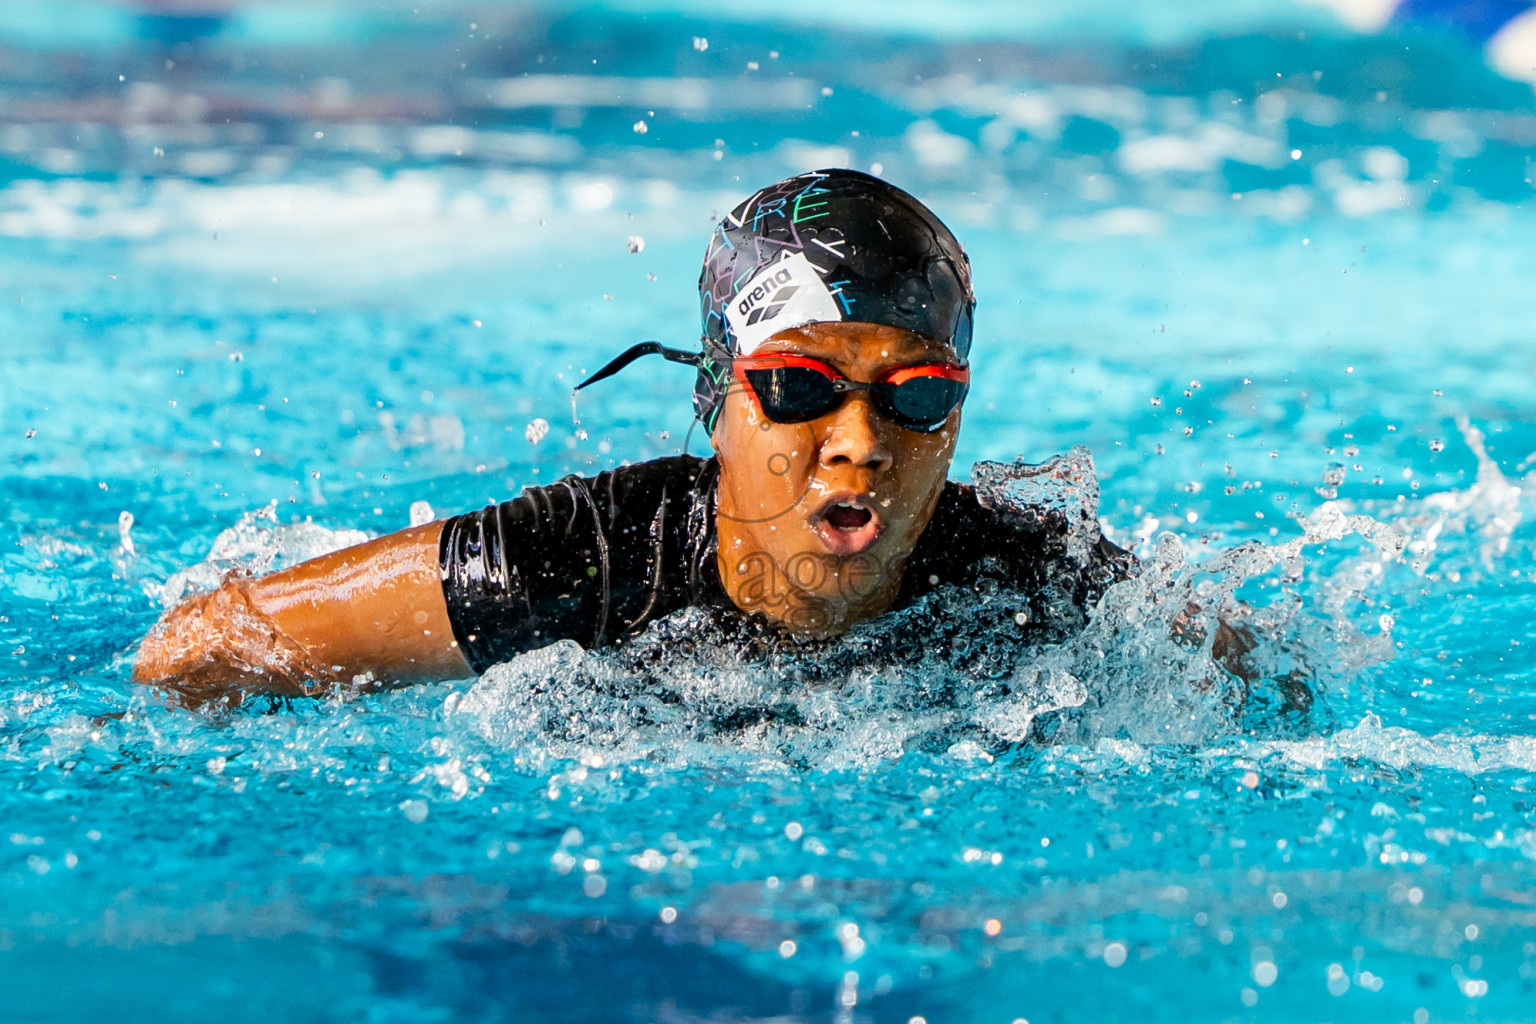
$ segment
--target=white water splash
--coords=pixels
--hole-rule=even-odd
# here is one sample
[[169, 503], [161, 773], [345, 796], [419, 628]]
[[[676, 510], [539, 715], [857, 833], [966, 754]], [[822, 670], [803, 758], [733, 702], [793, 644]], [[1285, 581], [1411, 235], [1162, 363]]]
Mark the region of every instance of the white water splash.
[[119, 515], [118, 523], [119, 541], [120, 550], [124, 556], [131, 558], [136, 554], [134, 544], [131, 537], [131, 530], [134, 523], [134, 517], [131, 512], [124, 510]]
[[[1353, 727], [1342, 729], [1329, 736], [1248, 744], [1231, 751], [1258, 757], [1277, 755], [1300, 767], [1318, 771], [1331, 765], [1363, 761], [1399, 770], [1438, 768], [1473, 776], [1485, 773], [1510, 770], [1528, 773], [1536, 770], [1536, 737], [1520, 735], [1505, 736], [1441, 733], [1427, 736], [1409, 728], [1385, 726], [1376, 714], [1367, 714]], [[1216, 756], [1229, 752], [1215, 748], [1206, 754]]]
[[1012, 511], [1031, 521], [1037, 521], [1045, 515], [1058, 514], [1064, 517], [1068, 531], [1067, 545], [1069, 554], [1080, 564], [1087, 564], [1090, 550], [1101, 538], [1097, 514], [1100, 491], [1090, 451], [1083, 445], [1075, 445], [1066, 454], [1054, 457], [1041, 464], [979, 462], [973, 467], [972, 476], [979, 500], [987, 507]]
[[163, 606], [170, 607], [189, 594], [217, 588], [221, 580], [232, 570], [238, 569], [257, 574], [282, 568], [367, 541], [368, 533], [353, 529], [331, 530], [307, 520], [284, 524], [277, 522], [275, 501], [262, 508], [244, 513], [234, 526], [227, 528], [218, 535], [203, 561], [171, 575], [158, 592]]
[[1412, 534], [1409, 545], [1414, 567], [1422, 576], [1428, 569], [1445, 535], [1474, 534], [1480, 538], [1479, 556], [1484, 568], [1488, 568], [1508, 550], [1511, 538], [1522, 519], [1521, 504], [1522, 488], [1510, 482], [1487, 453], [1484, 434], [1463, 415], [1457, 418], [1458, 429], [1477, 460], [1478, 466], [1474, 483], [1466, 490], [1451, 490], [1428, 495], [1419, 502], [1419, 511], [1403, 521]]

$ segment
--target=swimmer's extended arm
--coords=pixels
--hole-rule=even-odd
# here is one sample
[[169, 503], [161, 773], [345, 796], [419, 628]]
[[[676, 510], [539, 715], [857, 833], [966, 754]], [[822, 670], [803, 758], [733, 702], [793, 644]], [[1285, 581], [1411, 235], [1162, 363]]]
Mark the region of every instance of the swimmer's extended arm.
[[366, 542], [260, 578], [231, 577], [216, 591], [189, 599], [167, 613], [143, 643], [132, 675], [135, 681], [175, 690], [193, 704], [228, 696], [237, 702], [250, 693], [301, 695], [323, 692], [335, 683], [359, 688], [474, 675], [457, 646], [447, 612], [439, 570], [440, 521]]

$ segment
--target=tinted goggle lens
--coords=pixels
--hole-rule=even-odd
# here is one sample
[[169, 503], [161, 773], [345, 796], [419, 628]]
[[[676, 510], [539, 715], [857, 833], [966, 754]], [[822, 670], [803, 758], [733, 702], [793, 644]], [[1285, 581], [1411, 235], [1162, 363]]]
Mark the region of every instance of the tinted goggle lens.
[[837, 379], [815, 368], [791, 365], [766, 368], [746, 368], [742, 375], [753, 390], [765, 415], [776, 423], [798, 423], [814, 419], [835, 409], [850, 390], [869, 390], [875, 392], [877, 408], [904, 428], [925, 432], [937, 431], [964, 397], [968, 386], [964, 381], [936, 375], [914, 375], [897, 384], [887, 383], [863, 384]]
[[796, 423], [813, 419], [836, 407], [842, 399], [833, 380], [819, 371], [807, 367], [789, 366], [769, 369], [747, 369], [744, 374], [756, 395], [765, 414], [772, 420], [779, 423]]
[[965, 395], [967, 386], [964, 382], [937, 376], [921, 376], [911, 378], [898, 385], [889, 386], [889, 390], [882, 393], [884, 411], [900, 424], [919, 430], [932, 430], [943, 424]]

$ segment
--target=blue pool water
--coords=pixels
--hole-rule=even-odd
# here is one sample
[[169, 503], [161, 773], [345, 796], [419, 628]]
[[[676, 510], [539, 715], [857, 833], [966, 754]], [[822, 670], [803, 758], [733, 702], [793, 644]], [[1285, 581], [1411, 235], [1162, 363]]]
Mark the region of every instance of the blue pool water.
[[[1099, 0], [1062, 10], [902, 4], [730, 4], [228, 6], [9, 3], [0, 25], [0, 1007], [6, 1020], [306, 1021], [1521, 1021], [1536, 1016], [1536, 690], [1531, 683], [1536, 439], [1536, 107], [1530, 87], [1494, 73], [1479, 42], [1439, 24], [1400, 22], [1359, 34], [1321, 7], [1272, 2], [1143, 6]], [[1081, 444], [1092, 452], [1103, 529], [1147, 560], [1144, 576], [1111, 593], [1082, 638], [1015, 658], [1000, 684], [987, 659], [1010, 646], [972, 599], [865, 628], [913, 647], [900, 670], [835, 659], [818, 680], [713, 659], [707, 629], [683, 618], [663, 672], [564, 644], [469, 680], [372, 696], [189, 713], [128, 684], [133, 649], [169, 600], [235, 564], [260, 569], [514, 494], [520, 486], [705, 444], [689, 431], [687, 373], [644, 363], [570, 410], [568, 386], [632, 340], [696, 337], [696, 271], [712, 220], [761, 183], [829, 163], [873, 167], [930, 202], [968, 246], [979, 290], [977, 370], [954, 475], [981, 460], [1039, 463]], [[1172, 611], [1228, 593], [1249, 603], [1268, 677], [1245, 708], [1202, 648], [1168, 638]], [[1080, 471], [1050, 496], [1082, 504], [1092, 489]], [[1285, 704], [1288, 676], [1316, 691], [1310, 710]], [[1057, 742], [1019, 743], [1038, 718]]]

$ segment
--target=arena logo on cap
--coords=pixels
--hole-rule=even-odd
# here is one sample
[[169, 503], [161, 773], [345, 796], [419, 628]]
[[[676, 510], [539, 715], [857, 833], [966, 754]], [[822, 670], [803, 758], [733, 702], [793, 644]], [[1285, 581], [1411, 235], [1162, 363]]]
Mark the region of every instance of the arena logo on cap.
[[736, 339], [741, 355], [751, 354], [776, 332], [813, 322], [837, 322], [844, 318], [834, 297], [804, 253], [796, 253], [779, 260], [757, 273], [739, 289], [725, 309], [726, 318]]

